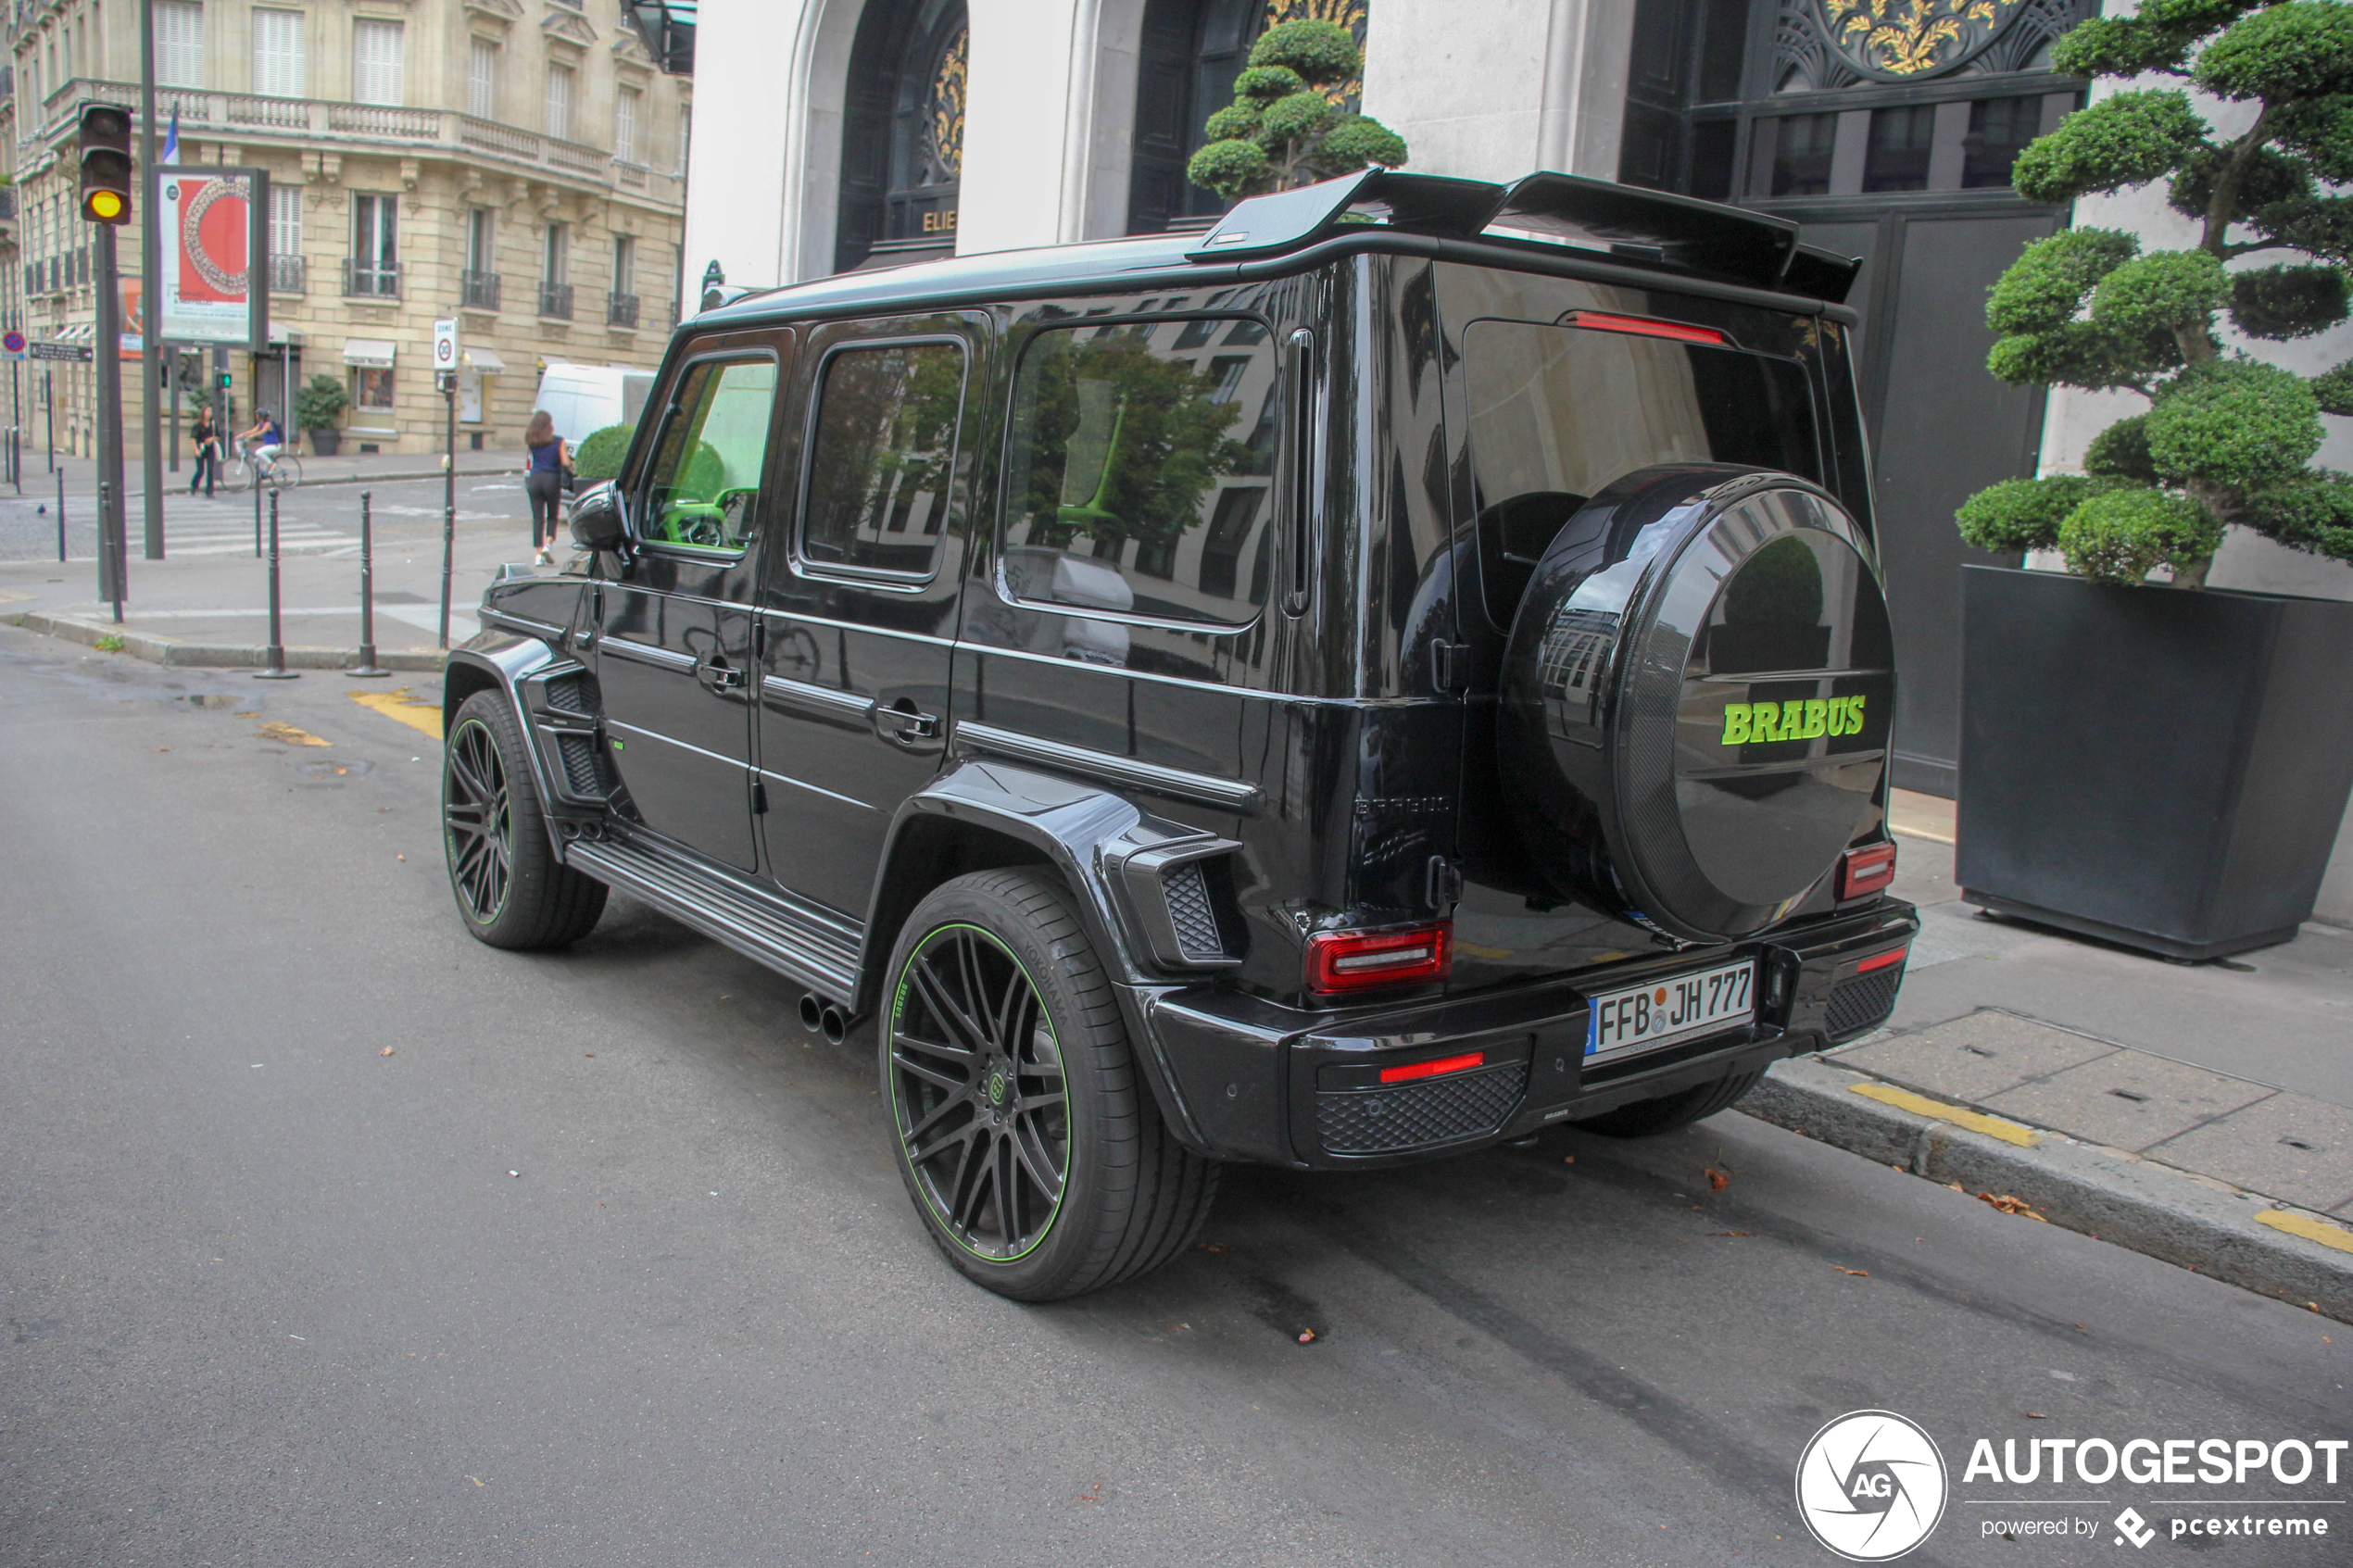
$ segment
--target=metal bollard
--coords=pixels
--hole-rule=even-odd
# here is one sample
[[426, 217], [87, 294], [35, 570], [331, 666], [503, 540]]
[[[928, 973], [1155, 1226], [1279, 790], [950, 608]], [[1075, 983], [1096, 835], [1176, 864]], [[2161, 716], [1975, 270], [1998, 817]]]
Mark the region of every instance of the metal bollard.
[[272, 491], [270, 499], [269, 571], [269, 643], [266, 650], [267, 667], [254, 675], [258, 679], [296, 679], [298, 672], [285, 669], [281, 621], [280, 563], [277, 492]]
[[113, 623], [120, 625], [123, 622], [124, 576], [125, 560], [113, 526], [113, 502], [111, 483], [103, 481], [98, 485], [97, 521], [101, 586], [110, 596]]
[[361, 497], [361, 636], [358, 666], [346, 671], [348, 676], [359, 678], [386, 677], [392, 672], [377, 665], [377, 654], [373, 637], [372, 597], [371, 492], [362, 491]]
[[64, 475], [60, 470], [57, 475], [57, 512], [58, 559], [61, 564], [67, 560], [67, 535]]
[[[258, 560], [263, 557], [262, 510], [261, 486], [257, 476], [254, 484], [255, 556]], [[272, 492], [272, 505], [274, 509], [275, 495]]]

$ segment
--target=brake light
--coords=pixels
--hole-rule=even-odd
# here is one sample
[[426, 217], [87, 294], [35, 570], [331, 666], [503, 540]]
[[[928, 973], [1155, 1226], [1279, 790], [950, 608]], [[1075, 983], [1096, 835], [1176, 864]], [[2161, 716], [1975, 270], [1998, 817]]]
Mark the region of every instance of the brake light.
[[1306, 953], [1306, 985], [1313, 991], [1334, 993], [1443, 980], [1449, 972], [1451, 960], [1451, 921], [1371, 931], [1329, 931], [1310, 936]]
[[1580, 310], [1567, 312], [1561, 324], [1599, 330], [1665, 338], [1685, 342], [1721, 345], [1727, 341], [1724, 333], [1718, 330], [1651, 319]]
[[1859, 962], [1856, 966], [1856, 973], [1860, 976], [1902, 961], [1907, 955], [1908, 946], [1873, 956]]
[[1378, 1081], [1384, 1084], [1412, 1081], [1472, 1070], [1484, 1064], [1484, 1051], [1477, 1051], [1447, 1058], [1382, 1069], [1378, 1075]]
[[1842, 858], [1837, 872], [1836, 898], [1842, 902], [1880, 892], [1891, 884], [1894, 877], [1896, 847], [1892, 842], [1849, 848]]

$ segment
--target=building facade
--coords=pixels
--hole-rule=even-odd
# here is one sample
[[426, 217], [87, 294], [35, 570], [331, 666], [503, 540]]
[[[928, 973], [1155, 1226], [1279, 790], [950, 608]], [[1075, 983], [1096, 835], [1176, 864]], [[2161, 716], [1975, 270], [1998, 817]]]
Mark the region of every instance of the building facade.
[[[340, 425], [346, 450], [433, 451], [442, 445], [447, 409], [427, 365], [434, 320], [457, 317], [467, 360], [460, 376], [459, 440], [473, 446], [517, 446], [545, 363], [652, 366], [677, 318], [690, 82], [659, 65], [616, 0], [155, 0], [158, 145], [176, 119], [182, 165], [258, 166], [269, 171], [270, 349], [226, 355], [235, 420], [266, 406], [290, 423], [292, 389], [322, 371], [341, 380], [350, 400]], [[90, 226], [79, 218], [73, 150], [81, 108], [94, 100], [137, 107], [140, 51], [137, 0], [11, 0], [10, 134], [17, 253], [1, 297], [33, 340], [88, 341], [94, 319]], [[57, 366], [53, 411], [26, 397], [20, 420], [36, 445], [52, 412], [62, 449], [87, 454], [95, 436], [92, 365]], [[119, 232], [120, 270], [135, 280], [140, 252], [135, 223]], [[181, 356], [182, 391], [214, 383], [213, 368]], [[140, 426], [132, 408], [125, 441], [137, 453]], [[143, 379], [126, 365], [126, 400]]]

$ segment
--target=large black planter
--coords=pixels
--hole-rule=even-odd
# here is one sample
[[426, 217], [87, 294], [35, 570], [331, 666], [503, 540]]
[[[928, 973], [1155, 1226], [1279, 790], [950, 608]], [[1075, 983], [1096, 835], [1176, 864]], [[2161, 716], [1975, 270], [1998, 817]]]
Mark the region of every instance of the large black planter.
[[1956, 873], [1968, 900], [1983, 907], [2181, 959], [2208, 959], [2290, 939], [2310, 912], [2353, 784], [2353, 603], [2239, 593], [2099, 585], [2057, 573], [1969, 566], [1964, 572], [1964, 678]]
[[317, 457], [332, 457], [337, 454], [341, 433], [339, 428], [317, 428], [307, 432], [312, 452]]

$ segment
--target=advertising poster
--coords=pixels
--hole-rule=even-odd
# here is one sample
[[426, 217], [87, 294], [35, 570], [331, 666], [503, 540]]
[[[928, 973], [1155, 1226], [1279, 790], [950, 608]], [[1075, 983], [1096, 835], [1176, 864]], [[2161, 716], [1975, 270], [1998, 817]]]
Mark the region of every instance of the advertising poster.
[[159, 329], [163, 341], [188, 344], [258, 344], [264, 325], [257, 317], [252, 261], [260, 252], [256, 241], [257, 214], [266, 208], [266, 177], [258, 170], [195, 167], [160, 169], [155, 183], [160, 257]]

